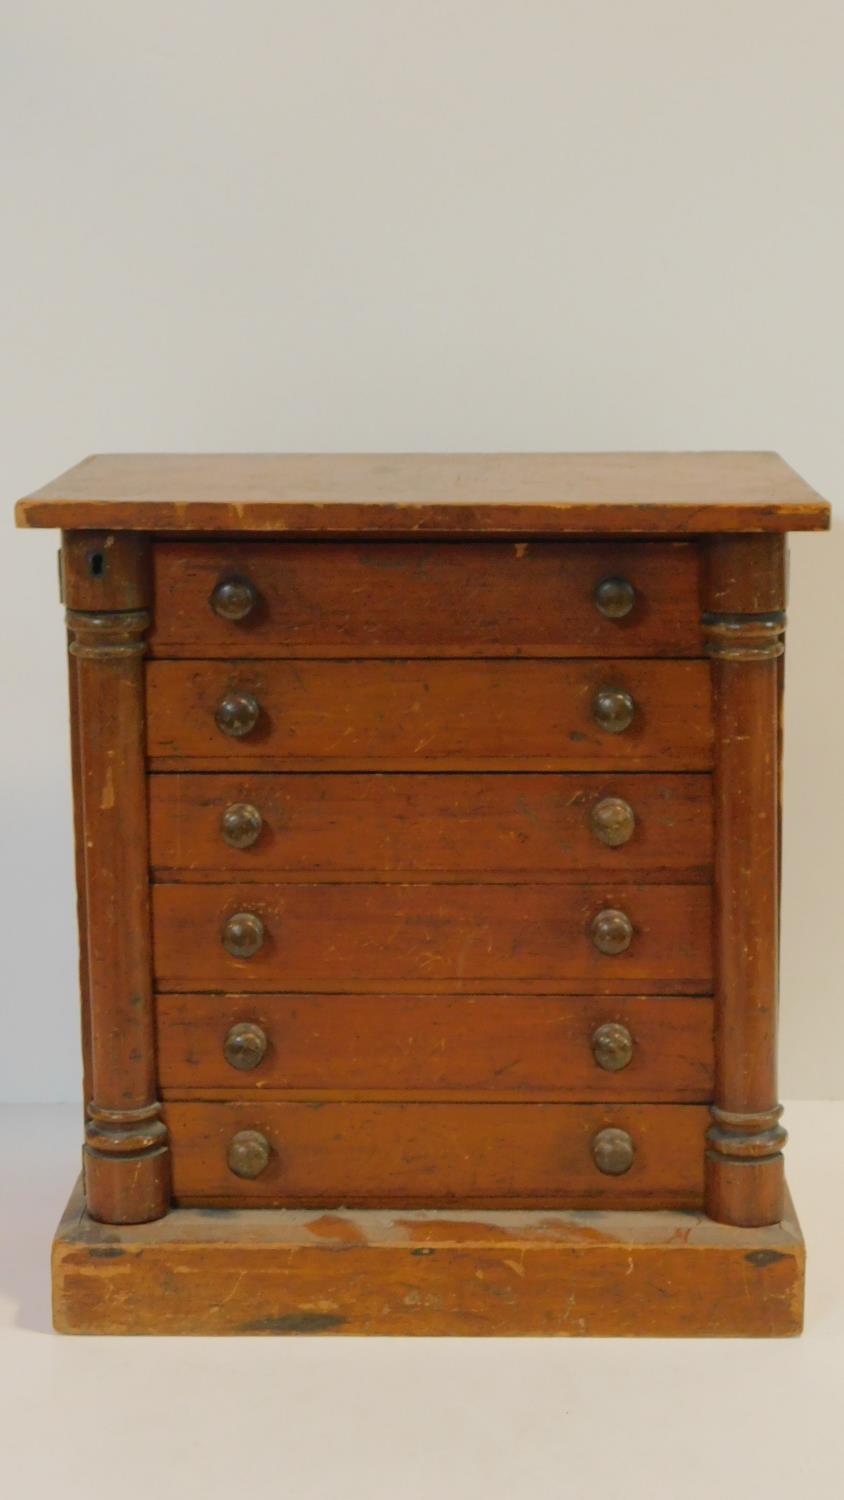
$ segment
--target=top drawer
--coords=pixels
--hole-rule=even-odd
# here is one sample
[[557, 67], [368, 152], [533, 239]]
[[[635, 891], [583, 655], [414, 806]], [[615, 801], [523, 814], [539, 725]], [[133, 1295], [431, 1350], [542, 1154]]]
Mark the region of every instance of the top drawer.
[[701, 656], [698, 550], [690, 543], [584, 542], [218, 542], [158, 542], [154, 548], [155, 611], [149, 649], [157, 656], [308, 657], [333, 656]]

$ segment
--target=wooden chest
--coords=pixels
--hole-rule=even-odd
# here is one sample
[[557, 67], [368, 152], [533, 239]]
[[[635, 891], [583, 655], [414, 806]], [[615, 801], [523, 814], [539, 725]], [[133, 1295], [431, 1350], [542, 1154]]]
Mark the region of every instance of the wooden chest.
[[775, 1070], [785, 532], [826, 527], [828, 508], [775, 454], [701, 455], [94, 457], [18, 505], [21, 525], [62, 527], [62, 593], [68, 612], [86, 1106], [84, 1175], [53, 1248], [56, 1327], [69, 1331], [537, 1333], [791, 1333], [801, 1327], [803, 1244], [786, 1198]]

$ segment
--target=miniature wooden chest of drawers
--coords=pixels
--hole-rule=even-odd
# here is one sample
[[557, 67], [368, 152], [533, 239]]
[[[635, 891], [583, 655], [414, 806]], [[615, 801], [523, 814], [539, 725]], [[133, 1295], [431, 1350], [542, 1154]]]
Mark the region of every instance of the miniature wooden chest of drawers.
[[784, 532], [825, 527], [828, 507], [775, 455], [104, 457], [88, 460], [18, 506], [21, 525], [62, 527], [62, 586], [69, 627], [86, 1109], [84, 1177], [55, 1243], [56, 1326], [87, 1331], [610, 1332], [796, 1332], [802, 1313], [802, 1241], [786, 1200], [775, 1071]]

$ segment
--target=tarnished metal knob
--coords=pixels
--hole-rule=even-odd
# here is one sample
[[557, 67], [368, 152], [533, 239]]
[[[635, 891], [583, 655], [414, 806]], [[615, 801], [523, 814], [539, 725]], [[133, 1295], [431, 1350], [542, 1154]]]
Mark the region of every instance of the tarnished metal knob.
[[269, 1164], [271, 1149], [269, 1141], [264, 1134], [256, 1130], [244, 1130], [235, 1134], [230, 1141], [227, 1156], [228, 1166], [232, 1173], [244, 1179], [255, 1179], [263, 1173]]
[[621, 619], [630, 614], [635, 604], [635, 590], [628, 580], [622, 577], [611, 577], [603, 580], [597, 585], [594, 595], [595, 606], [602, 615], [608, 619], [615, 620]]
[[221, 936], [224, 947], [231, 956], [241, 959], [247, 959], [255, 955], [263, 945], [265, 934], [264, 924], [257, 914], [250, 912], [238, 912], [229, 917], [223, 925]]
[[632, 808], [622, 797], [605, 797], [592, 807], [590, 814], [590, 824], [592, 832], [601, 842], [610, 847], [618, 847], [630, 841], [635, 829], [635, 816]]
[[231, 1027], [226, 1037], [223, 1050], [226, 1061], [233, 1067], [240, 1070], [248, 1071], [258, 1067], [265, 1057], [268, 1045], [267, 1035], [261, 1026], [253, 1022], [240, 1022]]
[[227, 694], [218, 705], [215, 715], [215, 721], [220, 731], [231, 737], [239, 738], [248, 735], [255, 727], [260, 716], [260, 705], [254, 696], [248, 692], [234, 691]]
[[595, 695], [592, 705], [593, 717], [601, 728], [611, 733], [621, 733], [628, 729], [633, 719], [635, 711], [635, 703], [630, 694], [622, 689], [612, 688], [603, 688]]
[[608, 908], [601, 911], [595, 916], [591, 924], [590, 933], [593, 944], [599, 952], [607, 956], [617, 956], [629, 948], [633, 935], [633, 925], [628, 916], [621, 910]]
[[249, 580], [238, 577], [230, 577], [219, 581], [211, 593], [209, 602], [213, 611], [221, 618], [235, 623], [247, 618], [254, 610], [258, 602], [259, 595], [254, 585]]
[[621, 1023], [609, 1022], [603, 1024], [596, 1029], [591, 1038], [591, 1046], [594, 1058], [598, 1066], [608, 1071], [620, 1071], [629, 1065], [633, 1055], [633, 1038], [628, 1028]]
[[263, 824], [260, 812], [254, 805], [246, 803], [236, 803], [228, 806], [223, 812], [220, 825], [222, 837], [225, 843], [234, 849], [244, 849], [253, 846], [260, 835]]
[[592, 1154], [594, 1162], [600, 1172], [610, 1175], [622, 1175], [628, 1171], [633, 1163], [635, 1155], [634, 1143], [629, 1133], [619, 1128], [611, 1127], [602, 1130], [595, 1135], [592, 1141]]

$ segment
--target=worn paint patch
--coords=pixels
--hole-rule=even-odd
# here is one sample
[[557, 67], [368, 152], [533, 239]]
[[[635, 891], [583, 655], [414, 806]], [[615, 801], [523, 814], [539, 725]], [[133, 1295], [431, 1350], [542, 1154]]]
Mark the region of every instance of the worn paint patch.
[[762, 1268], [788, 1258], [788, 1257], [781, 1252], [769, 1249], [762, 1249], [748, 1252], [745, 1256], [746, 1261], [757, 1268]]
[[122, 1257], [126, 1252], [119, 1246], [93, 1246], [88, 1249], [87, 1253], [90, 1258], [97, 1259], [114, 1259]]
[[112, 765], [109, 760], [107, 768], [105, 781], [101, 792], [100, 807], [100, 811], [109, 811], [114, 808], [116, 800]]
[[308, 1230], [314, 1236], [333, 1243], [329, 1248], [345, 1249], [353, 1245], [365, 1244], [367, 1240], [366, 1236], [359, 1224], [340, 1215], [326, 1214], [308, 1224]]
[[273, 1333], [290, 1335], [326, 1332], [342, 1326], [346, 1320], [342, 1316], [324, 1313], [303, 1312], [284, 1315], [272, 1315], [243, 1324], [240, 1328], [240, 1333]]

